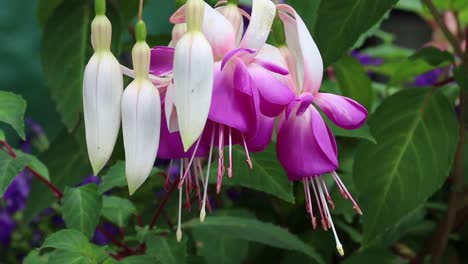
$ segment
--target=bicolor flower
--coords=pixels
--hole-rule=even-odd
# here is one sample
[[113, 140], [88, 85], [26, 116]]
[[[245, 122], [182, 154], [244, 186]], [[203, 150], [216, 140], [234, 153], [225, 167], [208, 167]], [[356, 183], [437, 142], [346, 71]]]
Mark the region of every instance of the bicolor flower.
[[135, 79], [131, 82], [125, 90], [122, 99], [122, 115], [123, 135], [125, 151], [126, 167], [126, 176], [130, 194], [133, 194], [143, 183], [149, 175], [154, 164], [159, 145], [161, 121], [161, 108], [159, 92], [149, 78], [150, 56], [150, 47], [145, 43], [146, 33], [146, 28], [144, 22], [140, 20], [136, 26], [136, 33], [137, 41], [133, 48], [132, 53]]
[[[322, 110], [327, 117], [338, 126], [347, 129], [356, 129], [364, 123], [367, 117], [367, 110], [352, 99], [336, 95], [319, 92], [323, 74], [323, 62], [319, 51], [303, 21], [293, 8], [287, 5], [278, 5], [280, 17], [284, 24], [287, 47], [280, 48], [286, 61], [293, 80], [291, 88], [297, 94], [297, 99], [289, 104], [279, 121], [277, 139], [277, 147], [278, 159], [287, 172], [290, 181], [302, 181], [304, 185], [307, 210], [311, 217], [313, 228], [317, 226], [317, 221], [312, 204], [312, 192], [316, 202], [318, 211], [323, 229], [327, 230], [331, 228], [335, 236], [338, 252], [343, 255], [344, 251], [337, 235], [327, 203], [334, 207], [323, 178], [323, 174], [331, 174], [344, 198], [350, 199], [356, 211], [360, 214], [362, 213], [354, 199], [348, 191], [336, 172], [338, 167], [337, 148], [333, 134], [324, 121], [316, 107]], [[291, 146], [295, 146], [292, 152]]]
[[83, 102], [84, 116], [88, 154], [93, 170], [94, 174], [97, 175], [105, 165], [109, 159], [113, 151], [120, 127], [121, 114], [120, 107], [123, 90], [123, 77], [120, 68], [120, 64], [110, 50], [112, 31], [111, 23], [105, 15], [105, 1], [101, 0], [96, 0], [96, 16], [93, 21], [91, 27], [91, 39], [94, 52], [85, 69], [83, 85]]
[[199, 138], [203, 131], [208, 116], [212, 94], [213, 86], [214, 63], [213, 52], [209, 43], [201, 31], [202, 29], [205, 4], [203, 0], [188, 0], [185, 11], [186, 15], [187, 32], [183, 36], [178, 42], [175, 49], [174, 62], [174, 99], [173, 103], [177, 113], [178, 127], [182, 140], [184, 150], [188, 150]]

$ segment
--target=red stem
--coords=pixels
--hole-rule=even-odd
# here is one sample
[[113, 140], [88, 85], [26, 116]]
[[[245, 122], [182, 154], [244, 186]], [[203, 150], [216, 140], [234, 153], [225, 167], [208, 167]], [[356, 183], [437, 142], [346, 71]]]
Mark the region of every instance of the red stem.
[[115, 238], [114, 237], [114, 236], [107, 231], [107, 230], [100, 226], [98, 226], [97, 229], [99, 231], [108, 239], [117, 246], [132, 254], [134, 253], [134, 250], [132, 249], [123, 242], [120, 241]]
[[164, 209], [169, 199], [172, 192], [174, 191], [178, 184], [180, 179], [177, 179], [177, 180], [173, 182], [171, 186], [167, 192], [166, 195], [160, 205], [152, 219], [151, 223], [150, 224], [150, 229], [151, 231], [154, 227], [157, 221]]
[[[47, 186], [54, 194], [57, 199], [61, 199], [63, 197], [63, 193], [54, 185], [48, 180], [35, 170], [29, 166], [26, 166], [25, 169]], [[1, 143], [5, 148], [7, 153], [14, 158], [18, 157], [17, 156], [12, 147], [5, 141], [0, 141], [0, 145]]]

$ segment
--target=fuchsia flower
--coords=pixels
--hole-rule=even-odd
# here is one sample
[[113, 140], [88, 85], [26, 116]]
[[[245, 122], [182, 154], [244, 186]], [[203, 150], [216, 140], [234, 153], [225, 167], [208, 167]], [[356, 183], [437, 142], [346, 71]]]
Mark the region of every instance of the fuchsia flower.
[[322, 110], [331, 121], [340, 127], [347, 129], [355, 129], [360, 127], [365, 121], [367, 117], [367, 110], [352, 99], [336, 95], [319, 92], [323, 73], [323, 63], [319, 51], [303, 21], [291, 6], [281, 4], [276, 7], [280, 10], [279, 15], [284, 24], [287, 46], [281, 49], [288, 66], [293, 81], [291, 87], [298, 97], [289, 104], [286, 110], [280, 118], [277, 137], [277, 149], [278, 159], [287, 172], [290, 181], [303, 181], [306, 198], [306, 206], [311, 218], [313, 227], [316, 228], [317, 220], [314, 214], [311, 191], [313, 192], [322, 226], [324, 230], [332, 229], [336, 240], [338, 252], [343, 255], [344, 251], [336, 233], [327, 203], [334, 207], [322, 175], [330, 173], [333, 177], [343, 197], [351, 200], [357, 213], [362, 214], [356, 202], [348, 191], [336, 172], [338, 167], [337, 148], [333, 134], [322, 118], [316, 107]]
[[[294, 95], [288, 87], [280, 80], [280, 76], [288, 74], [284, 60], [280, 56], [276, 56], [277, 60], [270, 58], [271, 50], [275, 50], [277, 55], [281, 55], [276, 48], [265, 44], [276, 12], [275, 5], [269, 0], [254, 0], [251, 21], [241, 40], [236, 39], [240, 26], [233, 24], [219, 12], [207, 5], [204, 8], [203, 33], [212, 47], [214, 58], [214, 75], [212, 99], [207, 122], [203, 134], [196, 143], [190, 161], [194, 160], [199, 146], [205, 145], [209, 146], [208, 168], [205, 183], [203, 202], [200, 217], [203, 222], [205, 214], [206, 193], [210, 166], [214, 145], [219, 147], [218, 168], [218, 180], [217, 189], [219, 193], [225, 169], [224, 162], [224, 146], [228, 146], [229, 160], [228, 175], [232, 177], [232, 146], [236, 144], [244, 145], [248, 159], [248, 164], [252, 167], [248, 150], [261, 151], [270, 143], [274, 124], [274, 118], [294, 99]], [[170, 85], [167, 89], [165, 105], [167, 124], [170, 133], [178, 130], [174, 121], [177, 117], [173, 114], [174, 110], [170, 103], [173, 96], [173, 92]], [[186, 21], [184, 14], [185, 6], [182, 6], [171, 18], [172, 23], [182, 23]], [[181, 177], [180, 186], [184, 184], [190, 170], [186, 171]], [[237, 11], [229, 5], [220, 9], [225, 11], [228, 7], [231, 15]], [[170, 52], [162, 49], [158, 51], [154, 50], [153, 56], [165, 57], [154, 53], [164, 52]]]

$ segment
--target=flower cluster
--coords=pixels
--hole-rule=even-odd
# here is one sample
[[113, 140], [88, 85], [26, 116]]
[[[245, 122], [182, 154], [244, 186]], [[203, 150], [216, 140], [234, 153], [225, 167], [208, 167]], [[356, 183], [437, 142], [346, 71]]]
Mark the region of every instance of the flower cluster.
[[[248, 14], [231, 1], [220, 1], [218, 8], [213, 8], [201, 0], [190, 0], [173, 14], [170, 20], [174, 25], [172, 41], [168, 46], [149, 48], [145, 41], [144, 23], [139, 19], [136, 29], [137, 42], [132, 50], [134, 71], [120, 65], [110, 51], [111, 24], [105, 16], [104, 1], [97, 0], [96, 15], [92, 28], [92, 36], [95, 53], [86, 68], [84, 84], [84, 104], [86, 133], [89, 156], [96, 175], [110, 158], [122, 121], [126, 160], [126, 172], [130, 193], [134, 192], [147, 178], [157, 156], [180, 163], [179, 188], [179, 225], [176, 236], [180, 239], [182, 234], [180, 228], [182, 202], [184, 193], [188, 202], [194, 191], [201, 209], [200, 220], [204, 221], [208, 185], [212, 160], [217, 153], [217, 191], [220, 191], [224, 175], [233, 176], [233, 145], [241, 145], [245, 149], [247, 166], [254, 167], [248, 153], [262, 151], [270, 144], [275, 126], [277, 131], [276, 146], [279, 160], [291, 181], [301, 181], [304, 186], [307, 207], [314, 229], [317, 224], [316, 211], [324, 230], [333, 229], [339, 253], [344, 253], [335, 231], [327, 203], [334, 207], [323, 178], [324, 174], [331, 174], [344, 198], [350, 199], [357, 212], [362, 213], [336, 172], [338, 167], [337, 148], [334, 136], [321, 115], [320, 110], [335, 124], [345, 129], [358, 129], [367, 119], [367, 110], [354, 100], [341, 96], [319, 92], [323, 75], [323, 62], [319, 51], [305, 24], [293, 8], [284, 4], [275, 5], [271, 0], [253, 0], [252, 13]], [[266, 43], [276, 16], [283, 22], [286, 43], [278, 47]], [[122, 93], [122, 73], [135, 79]], [[202, 165], [207, 157], [207, 176], [203, 177]], [[244, 17], [248, 19], [248, 26], [244, 25]]]

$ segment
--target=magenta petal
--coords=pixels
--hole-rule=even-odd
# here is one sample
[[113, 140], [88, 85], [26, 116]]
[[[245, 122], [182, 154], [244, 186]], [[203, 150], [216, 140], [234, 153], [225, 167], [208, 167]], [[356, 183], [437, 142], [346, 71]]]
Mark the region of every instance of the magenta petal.
[[221, 68], [221, 70], [223, 70], [227, 63], [236, 55], [242, 53], [254, 54], [256, 51], [251, 49], [243, 48], [239, 48], [231, 51], [226, 54], [222, 61]]
[[264, 60], [256, 58], [254, 62], [256, 64], [262, 67], [271, 72], [273, 72], [282, 75], [288, 75], [289, 73], [288, 69], [274, 63]]
[[285, 85], [280, 81], [273, 76], [273, 74], [261, 67], [254, 65], [248, 68], [250, 73], [254, 87], [259, 91], [260, 97], [260, 111], [265, 115], [270, 117], [274, 117], [280, 114], [285, 108], [288, 104], [294, 100], [295, 96], [293, 92]]
[[239, 90], [234, 88], [232, 81], [228, 81], [233, 77], [228, 76], [232, 73], [220, 71], [219, 64], [216, 64], [215, 69], [213, 92], [210, 110], [208, 118], [212, 121], [218, 123], [229, 126], [243, 133], [247, 132], [254, 124], [255, 126], [256, 114], [253, 98]]
[[[162, 108], [161, 123], [160, 140], [157, 157], [165, 159], [171, 159], [188, 158], [192, 156], [194, 150], [196, 143], [185, 153], [184, 150], [180, 134], [179, 132], [170, 133], [168, 129], [166, 120], [166, 116], [164, 112], [164, 105]], [[202, 144], [200, 144], [197, 150], [196, 156], [199, 157], [205, 156], [208, 152], [208, 147]]]
[[326, 93], [318, 93], [314, 99], [314, 103], [318, 105], [327, 116], [329, 118], [338, 126], [347, 129], [356, 129], [362, 126], [366, 120], [368, 115], [367, 109], [355, 101], [349, 98], [332, 94]]
[[251, 80], [248, 69], [244, 62], [240, 59], [236, 59], [236, 65], [235, 63], [233, 82], [234, 88], [239, 90], [249, 95], [253, 95], [252, 94]]
[[277, 135], [277, 154], [280, 162], [288, 174], [289, 180], [300, 180], [304, 178], [330, 172], [338, 169], [338, 164], [336, 150], [336, 144], [333, 136], [317, 110], [313, 107], [309, 107], [302, 115], [293, 114], [283, 120]]
[[172, 48], [164, 46], [156, 46], [158, 47], [153, 47], [151, 50], [150, 69], [150, 73], [157, 76], [167, 75], [168, 73], [172, 72], [173, 68], [174, 54], [174, 48]]
[[273, 132], [275, 121], [275, 117], [269, 117], [259, 114], [257, 123], [257, 127], [255, 136], [247, 135], [248, 139], [247, 138], [247, 143], [249, 151], [253, 152], [257, 152], [262, 151], [270, 144]]

